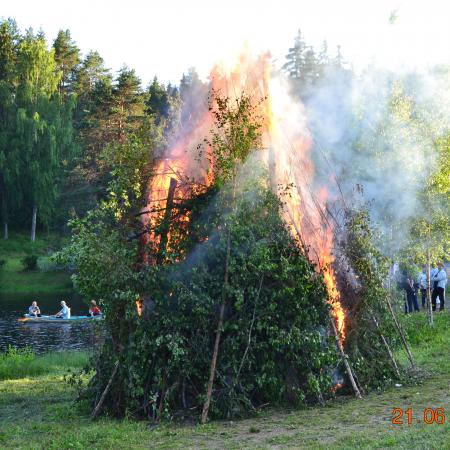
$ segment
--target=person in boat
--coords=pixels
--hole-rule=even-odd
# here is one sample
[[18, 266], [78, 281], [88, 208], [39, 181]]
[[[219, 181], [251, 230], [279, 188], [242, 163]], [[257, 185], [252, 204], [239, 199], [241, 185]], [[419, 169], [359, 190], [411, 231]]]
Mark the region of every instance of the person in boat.
[[70, 313], [70, 309], [67, 305], [65, 301], [61, 301], [60, 306], [61, 304], [61, 309], [56, 315], [55, 313], [55, 317], [65, 319], [70, 319], [71, 314]]
[[97, 305], [96, 301], [95, 300], [91, 300], [90, 305], [91, 303], [89, 310], [89, 315], [92, 317], [102, 315], [102, 311], [101, 310]]
[[38, 306], [36, 301], [33, 301], [31, 307], [30, 305], [28, 314], [31, 316], [37, 317], [41, 317], [41, 314], [39, 306]]

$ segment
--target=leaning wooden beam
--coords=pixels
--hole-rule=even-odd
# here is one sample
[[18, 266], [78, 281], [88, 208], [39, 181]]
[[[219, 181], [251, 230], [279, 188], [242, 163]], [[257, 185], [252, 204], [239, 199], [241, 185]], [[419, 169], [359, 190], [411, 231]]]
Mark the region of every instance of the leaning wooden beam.
[[388, 297], [386, 300], [387, 302], [388, 308], [393, 318], [396, 327], [401, 339], [409, 360], [411, 364], [412, 367], [415, 367], [415, 363], [411, 352], [407, 341], [402, 328], [399, 322], [393, 309], [390, 301]]
[[201, 423], [204, 424], [208, 419], [209, 409], [211, 400], [214, 381], [216, 373], [216, 368], [220, 342], [222, 329], [224, 321], [224, 316], [227, 297], [227, 292], [229, 272], [229, 267], [231, 247], [231, 233], [228, 226], [227, 233], [227, 250], [225, 263], [224, 286], [222, 293], [222, 300], [220, 308], [218, 325], [216, 332], [213, 354], [210, 367], [210, 371], [205, 402], [202, 410]]
[[99, 412], [110, 389], [114, 378], [118, 370], [119, 365], [119, 361], [116, 361], [112, 374], [109, 380], [105, 389], [102, 394], [100, 399], [93, 411], [91, 415], [91, 420], [95, 419]]
[[395, 359], [388, 343], [379, 326], [379, 324], [375, 316], [372, 316], [372, 319], [379, 333], [383, 343], [387, 351], [393, 365], [398, 378], [401, 378], [400, 372], [397, 363]]
[[346, 371], [351, 383], [356, 397], [360, 399], [362, 398], [361, 393], [357, 385], [351, 368], [349, 363], [348, 358], [344, 351], [342, 344], [339, 338], [339, 335], [336, 327], [334, 318], [330, 316], [330, 320], [332, 327], [333, 332], [335, 336], [337, 347], [342, 358]]
[[174, 198], [175, 191], [177, 186], [177, 179], [171, 178], [167, 197], [166, 206], [161, 229], [159, 249], [158, 253], [157, 262], [159, 263], [163, 262], [164, 258], [164, 254], [167, 246], [170, 223], [171, 212], [173, 208]]

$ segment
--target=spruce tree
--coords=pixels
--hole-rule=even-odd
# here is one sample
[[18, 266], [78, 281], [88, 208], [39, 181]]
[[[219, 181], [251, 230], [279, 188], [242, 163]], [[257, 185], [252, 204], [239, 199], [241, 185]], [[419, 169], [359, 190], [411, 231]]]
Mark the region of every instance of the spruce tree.
[[289, 48], [288, 52], [286, 56], [286, 62], [281, 68], [292, 78], [296, 79], [300, 79], [302, 75], [302, 70], [305, 58], [305, 54], [307, 47], [302, 34], [300, 29], [294, 41], [294, 47]]
[[150, 85], [148, 89], [148, 97], [145, 103], [146, 105], [146, 113], [156, 118], [156, 121], [160, 121], [161, 118], [168, 118], [170, 111], [170, 101], [168, 92], [163, 85], [158, 82], [157, 77], [155, 77]]

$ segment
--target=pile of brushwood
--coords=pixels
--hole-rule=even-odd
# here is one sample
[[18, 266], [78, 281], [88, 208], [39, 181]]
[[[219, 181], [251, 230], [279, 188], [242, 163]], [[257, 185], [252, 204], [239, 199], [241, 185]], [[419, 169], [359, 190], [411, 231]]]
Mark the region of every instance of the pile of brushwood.
[[[336, 365], [335, 341], [328, 336], [329, 314], [324, 283], [288, 232], [280, 217], [280, 204], [270, 191], [261, 187], [255, 187], [240, 196], [233, 213], [224, 218], [220, 193], [211, 191], [202, 195], [191, 214], [188, 257], [181, 262], [141, 268], [134, 285], [135, 290], [124, 291], [113, 300], [115, 307], [107, 307], [107, 322], [112, 338], [105, 343], [95, 362], [96, 373], [85, 394], [98, 401], [118, 360], [118, 370], [102, 408], [120, 417], [127, 411], [133, 415], [143, 415], [155, 418], [172, 416], [178, 412], [185, 414], [200, 414], [204, 405], [222, 302], [224, 307], [212, 398], [209, 413], [210, 417], [231, 417], [244, 415], [265, 405], [302, 405], [331, 395], [332, 370]], [[141, 317], [137, 313], [135, 301], [138, 295], [143, 301]], [[226, 220], [229, 233], [217, 232]], [[227, 267], [228, 281], [224, 281]]]
[[[106, 316], [105, 324], [109, 337], [95, 355], [88, 370], [95, 371], [83, 394], [95, 407], [93, 415], [103, 412], [119, 417], [132, 416], [157, 419], [192, 416], [202, 419], [240, 417], [256, 411], [266, 405], [301, 405], [324, 401], [334, 395], [332, 379], [337, 367], [344, 376], [346, 372], [330, 327], [330, 308], [322, 275], [307, 257], [307, 251], [289, 232], [282, 218], [282, 203], [272, 192], [265, 168], [251, 162], [250, 154], [260, 148], [261, 122], [256, 104], [244, 94], [232, 102], [215, 94], [210, 109], [216, 124], [206, 142], [212, 149], [214, 184], [179, 197], [152, 230], [137, 230], [136, 217], [144, 201], [146, 183], [146, 162], [112, 182], [109, 198], [84, 218], [72, 220], [72, 242], [60, 255], [60, 259], [76, 267], [75, 285], [84, 297], [101, 299]], [[381, 384], [397, 375], [380, 334], [389, 342], [393, 333], [386, 317], [384, 281], [385, 263], [374, 247], [367, 216], [349, 215], [342, 258], [352, 269], [348, 272], [359, 281], [338, 280], [344, 296], [348, 293], [346, 307], [349, 313], [345, 346], [360, 388]], [[154, 236], [144, 248], [135, 237], [147, 232]], [[133, 147], [125, 141], [122, 153]], [[151, 246], [152, 239], [160, 244]]]

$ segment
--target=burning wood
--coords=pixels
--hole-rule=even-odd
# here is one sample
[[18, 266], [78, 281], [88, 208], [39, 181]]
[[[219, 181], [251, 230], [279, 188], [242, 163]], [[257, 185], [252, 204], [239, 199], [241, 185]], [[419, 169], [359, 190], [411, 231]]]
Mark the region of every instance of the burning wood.
[[169, 240], [169, 235], [170, 219], [173, 206], [175, 191], [177, 184], [177, 180], [173, 178], [170, 178], [168, 193], [164, 215], [163, 220], [161, 226], [162, 229], [160, 235], [159, 252], [158, 250], [157, 261], [158, 263], [162, 263], [164, 259], [164, 254], [166, 250], [167, 244]]
[[347, 356], [345, 353], [333, 318], [329, 321], [331, 322], [332, 329], [336, 339], [337, 347], [341, 356], [348, 376], [355, 394], [356, 398], [362, 398], [361, 393], [357, 385]]
[[[285, 207], [285, 220], [293, 236], [297, 237], [317, 265], [318, 271], [322, 273], [328, 290], [328, 297], [337, 326], [342, 344], [345, 339], [345, 313], [342, 306], [333, 266], [333, 227], [326, 214], [329, 195], [325, 188], [313, 189], [314, 165], [310, 157], [311, 139], [305, 123], [305, 117], [301, 108], [293, 103], [281, 81], [272, 77], [270, 55], [266, 54], [255, 60], [245, 53], [240, 58], [238, 63], [231, 71], [215, 65], [211, 73], [211, 88], [234, 99], [242, 92], [248, 92], [256, 98], [266, 98], [259, 111], [264, 118], [265, 128], [263, 135], [263, 145], [270, 150], [264, 157], [269, 167], [270, 185], [277, 195], [280, 186], [290, 186], [288, 194], [283, 196]], [[166, 158], [158, 166], [149, 188], [149, 193], [145, 210], [162, 210], [172, 208], [173, 197], [170, 193], [171, 180], [186, 176], [207, 186], [212, 182], [211, 177], [213, 161], [208, 152], [198, 161], [198, 142], [203, 142], [212, 122], [210, 114], [198, 114], [200, 119], [187, 134], [165, 153]], [[166, 234], [158, 236], [150, 234], [143, 239], [142, 245], [155, 244], [161, 252], [162, 246], [170, 246], [170, 230]], [[154, 224], [162, 218], [156, 213], [146, 213], [141, 216], [144, 224]], [[182, 191], [178, 195], [183, 198]]]

